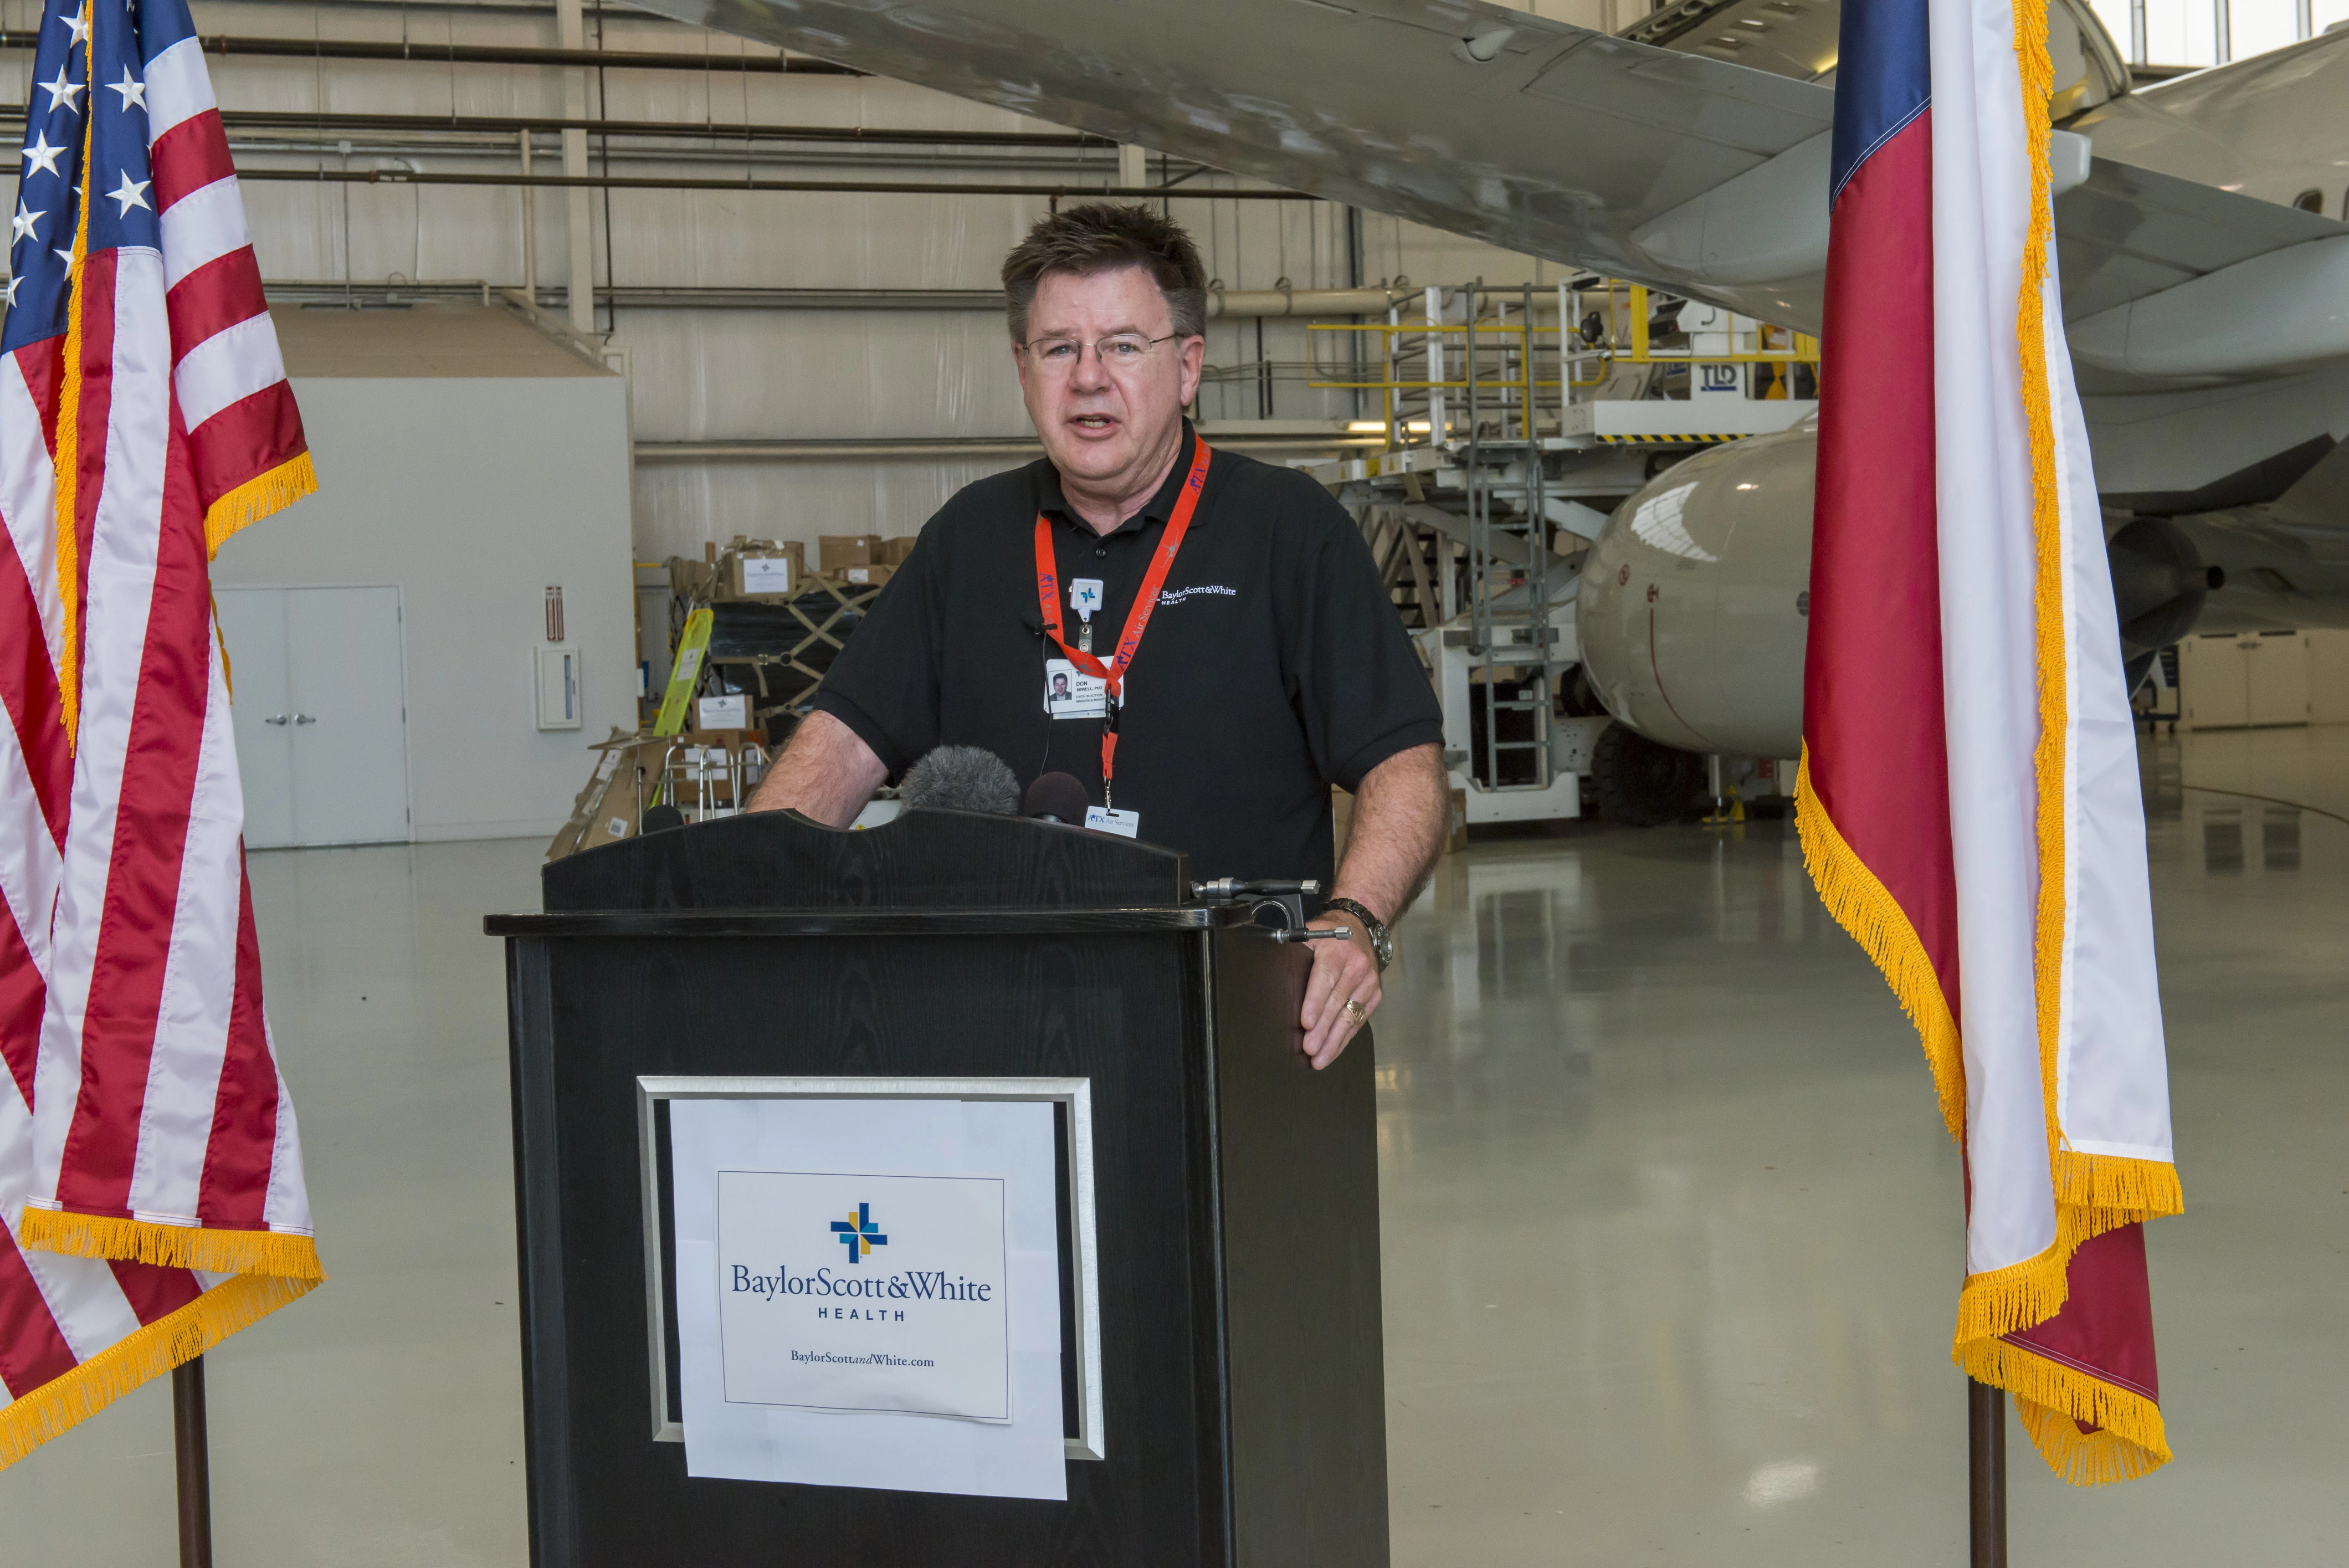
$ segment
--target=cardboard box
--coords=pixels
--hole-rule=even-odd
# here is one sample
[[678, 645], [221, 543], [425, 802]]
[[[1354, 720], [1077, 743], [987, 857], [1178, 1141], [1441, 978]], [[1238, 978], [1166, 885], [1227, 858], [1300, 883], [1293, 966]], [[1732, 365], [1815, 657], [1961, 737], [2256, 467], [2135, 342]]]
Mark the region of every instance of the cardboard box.
[[780, 600], [796, 592], [806, 572], [803, 545], [796, 540], [779, 544], [771, 542], [753, 542], [744, 545], [735, 560], [728, 586], [734, 596], [746, 599]]
[[545, 857], [550, 860], [636, 836], [641, 831], [640, 808], [668, 743], [667, 738], [629, 734], [616, 729], [611, 738], [590, 748], [597, 755], [589, 781], [575, 800], [572, 815], [555, 836]]
[[713, 597], [716, 575], [713, 567], [705, 563], [680, 556], [671, 556], [665, 562], [669, 576], [672, 596], [682, 600], [707, 600]]
[[882, 540], [876, 563], [893, 567], [902, 566], [910, 556], [917, 540], [918, 535]]
[[894, 574], [895, 566], [876, 564], [868, 566], [853, 566], [843, 568], [838, 574], [843, 583], [856, 587], [876, 587], [885, 584]]
[[699, 730], [737, 730], [751, 728], [752, 697], [748, 691], [697, 698], [695, 704], [695, 723]]
[[848, 536], [823, 535], [818, 539], [820, 569], [828, 576], [852, 567], [874, 566], [880, 558], [877, 552], [887, 543], [877, 535], [862, 535]]

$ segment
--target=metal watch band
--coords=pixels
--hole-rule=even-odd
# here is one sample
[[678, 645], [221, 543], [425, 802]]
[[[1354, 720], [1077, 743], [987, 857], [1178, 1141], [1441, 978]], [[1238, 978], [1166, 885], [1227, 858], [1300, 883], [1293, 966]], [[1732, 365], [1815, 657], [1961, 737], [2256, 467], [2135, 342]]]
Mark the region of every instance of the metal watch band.
[[1391, 961], [1392, 950], [1387, 926], [1365, 907], [1351, 898], [1338, 897], [1325, 900], [1324, 909], [1337, 909], [1358, 918], [1366, 927], [1380, 972], [1383, 972]]

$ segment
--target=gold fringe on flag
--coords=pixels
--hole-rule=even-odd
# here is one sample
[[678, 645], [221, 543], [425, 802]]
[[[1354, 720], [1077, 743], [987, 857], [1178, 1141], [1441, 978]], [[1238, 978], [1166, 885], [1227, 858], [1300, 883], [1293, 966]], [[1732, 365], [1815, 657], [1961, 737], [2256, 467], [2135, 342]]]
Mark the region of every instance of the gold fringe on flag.
[[213, 558], [223, 543], [236, 533], [316, 492], [319, 488], [311, 456], [305, 450], [218, 497], [206, 511], [205, 528], [207, 560]]
[[1806, 867], [1831, 917], [1857, 940], [1885, 977], [1905, 1014], [1917, 1029], [1933, 1076], [1944, 1123], [1954, 1139], [1962, 1139], [1965, 1113], [1965, 1082], [1958, 1027], [1931, 963], [1904, 909], [1843, 838], [1813, 787], [1805, 742], [1796, 780], [1796, 820]]
[[2121, 1212], [2127, 1217], [2119, 1223], [2183, 1212], [2182, 1189], [2174, 1165], [2166, 1162], [2106, 1155], [2092, 1155], [2066, 1147], [2057, 1149], [2053, 1168], [2058, 1203]]
[[316, 1284], [325, 1279], [313, 1236], [294, 1233], [172, 1225], [113, 1217], [90, 1216], [26, 1204], [18, 1229], [19, 1241], [27, 1247], [67, 1255], [185, 1268], [207, 1272], [276, 1277]]
[[[78, 524], [78, 421], [83, 376], [84, 321], [83, 285], [87, 250], [88, 202], [80, 201], [68, 272], [67, 327], [62, 356], [60, 389], [54, 454], [56, 540], [55, 555], [61, 608], [61, 647], [57, 671], [63, 723], [69, 754], [78, 740], [81, 618]], [[82, 168], [86, 186], [89, 172], [90, 129], [94, 114], [85, 127]]]
[[[2137, 1394], [2003, 1340], [1987, 1340], [1968, 1347], [1961, 1365], [1977, 1381], [2009, 1390], [2015, 1396], [2017, 1415], [2037, 1449], [2058, 1478], [2073, 1485], [2101, 1485], [2140, 1477], [2166, 1464], [2171, 1457], [2158, 1405]], [[2095, 1430], [2082, 1433], [2079, 1423], [2087, 1422]]]
[[2064, 802], [2070, 732], [2061, 505], [2052, 381], [2046, 351], [2045, 286], [2053, 234], [2049, 155], [2050, 126], [2044, 109], [2053, 81], [2044, 12], [2020, 2], [2013, 6], [2031, 172], [2031, 219], [2023, 254], [2017, 327], [2022, 391], [2031, 450], [2033, 504], [2035, 669], [2040, 725], [2034, 753], [2038, 889], [2034, 945], [2036, 1013], [2044, 1114], [2051, 1162], [2064, 1145], [2057, 1116], [2057, 1067], [2068, 882]]
[[12, 1465], [39, 1445], [65, 1432], [149, 1381], [210, 1350], [222, 1341], [315, 1288], [321, 1281], [248, 1274], [226, 1281], [177, 1311], [137, 1331], [65, 1374], [32, 1390], [0, 1410], [0, 1469]]

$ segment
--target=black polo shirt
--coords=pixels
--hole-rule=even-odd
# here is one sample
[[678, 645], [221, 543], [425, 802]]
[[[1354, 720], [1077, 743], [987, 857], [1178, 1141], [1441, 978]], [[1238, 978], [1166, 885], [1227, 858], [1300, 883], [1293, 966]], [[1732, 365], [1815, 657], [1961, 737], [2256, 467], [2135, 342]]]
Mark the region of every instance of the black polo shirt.
[[[1441, 742], [1441, 712], [1354, 520], [1309, 476], [1217, 449], [1189, 528], [1125, 680], [1115, 761], [1114, 805], [1139, 813], [1141, 838], [1188, 852], [1194, 877], [1332, 877], [1330, 784], [1353, 791], [1368, 771], [1405, 748]], [[1041, 629], [1032, 535], [1039, 513], [1050, 518], [1061, 587], [1063, 632], [1074, 644], [1080, 621], [1065, 602], [1071, 579], [1100, 579], [1104, 601], [1093, 618], [1093, 653], [1107, 663], [1190, 466], [1195, 435], [1186, 421], [1183, 452], [1155, 497], [1106, 537], [1071, 513], [1049, 459], [980, 481], [957, 493], [932, 519], [834, 662], [810, 704], [850, 726], [895, 775], [938, 744], [982, 746], [1005, 759], [1025, 786], [1043, 772], [1070, 773], [1102, 804], [1100, 719], [1053, 720], [1045, 712], [1045, 660], [1064, 657]]]

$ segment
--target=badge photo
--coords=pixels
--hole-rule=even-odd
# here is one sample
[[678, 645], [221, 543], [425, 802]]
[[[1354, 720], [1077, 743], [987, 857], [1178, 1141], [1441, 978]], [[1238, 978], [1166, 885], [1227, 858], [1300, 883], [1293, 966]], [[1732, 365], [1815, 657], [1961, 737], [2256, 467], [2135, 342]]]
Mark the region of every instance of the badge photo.
[[1106, 713], [1106, 680], [1085, 673], [1071, 660], [1057, 659], [1045, 661], [1044, 709], [1055, 719], [1102, 718]]

